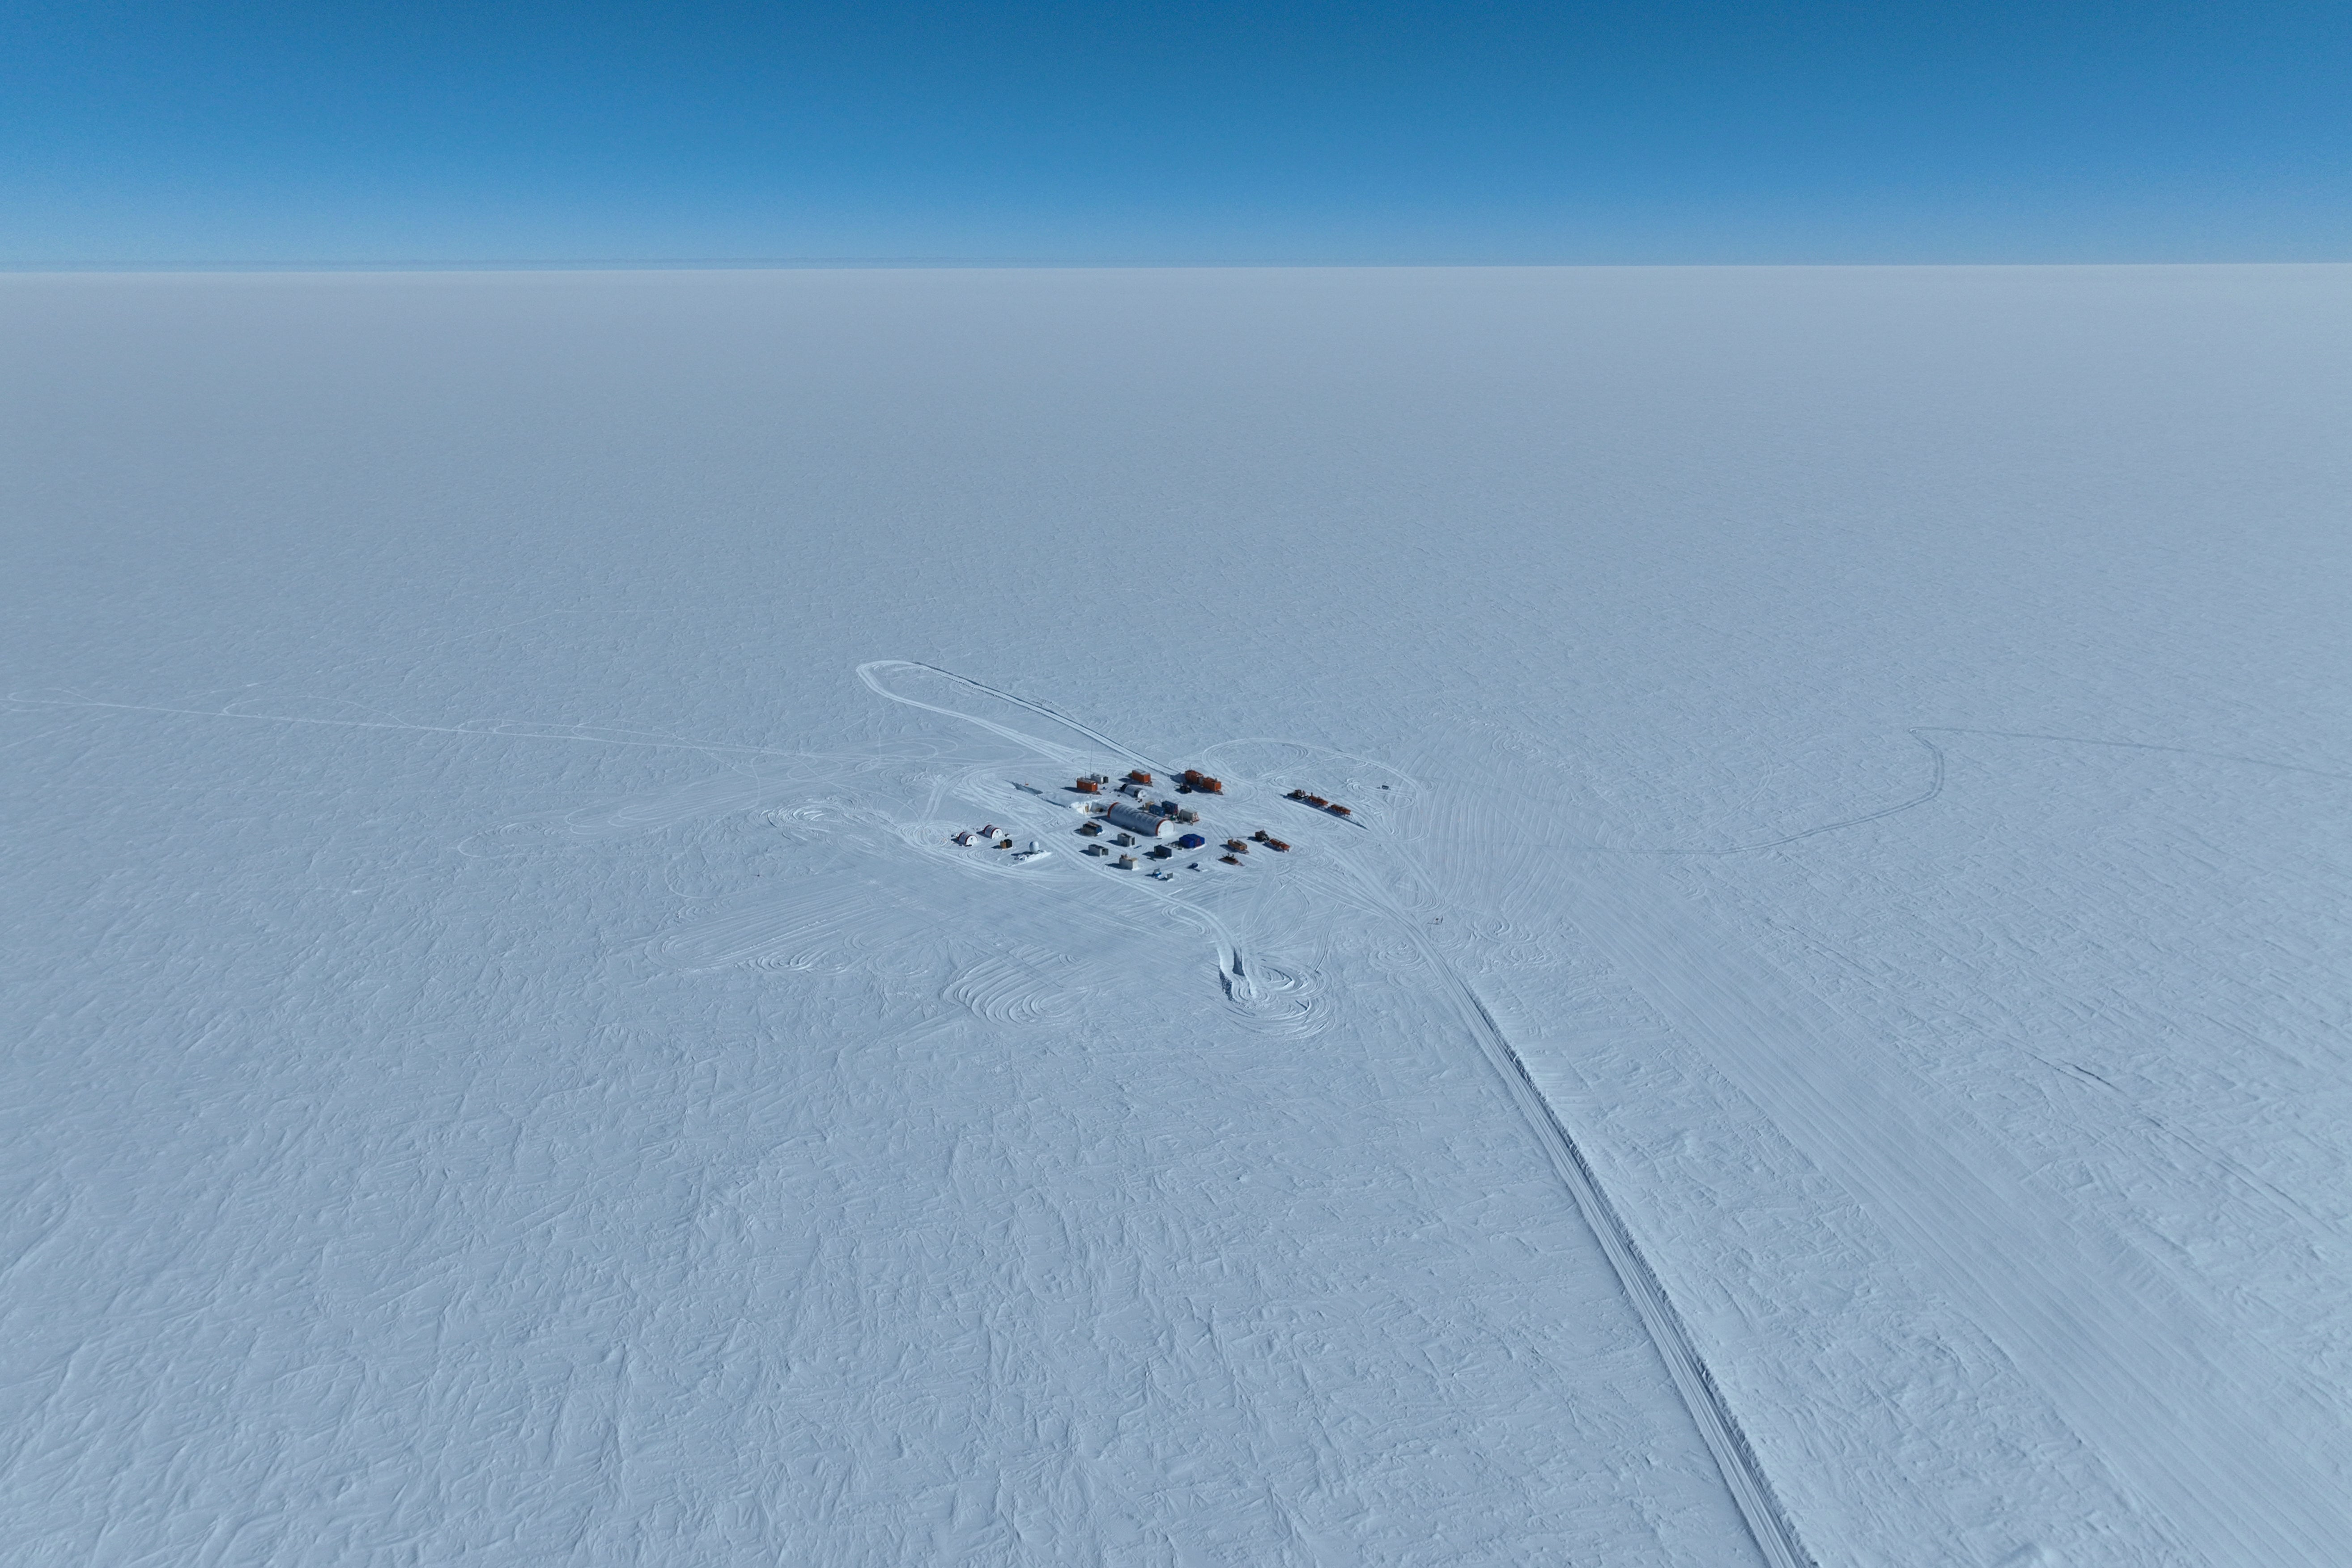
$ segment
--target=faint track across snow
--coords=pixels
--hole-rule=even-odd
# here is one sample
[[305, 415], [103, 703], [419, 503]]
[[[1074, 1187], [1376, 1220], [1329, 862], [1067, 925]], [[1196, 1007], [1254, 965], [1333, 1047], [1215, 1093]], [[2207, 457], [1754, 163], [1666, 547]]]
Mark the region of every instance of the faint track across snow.
[[867, 687], [889, 700], [970, 722], [1028, 748], [1057, 753], [1062, 750], [1030, 735], [966, 712], [925, 702], [888, 689], [878, 678], [879, 671], [894, 668], [920, 670], [1036, 714], [1085, 737], [1111, 752], [1143, 764], [1158, 773], [1171, 773], [1174, 770], [1049, 707], [935, 667], [916, 661], [889, 659], [870, 661], [858, 667], [856, 673]]
[[1879, 809], [1829, 823], [1822, 824], [1764, 842], [1705, 852], [1717, 857], [1751, 853], [1862, 825], [1908, 811], [1933, 802], [1942, 794], [1946, 780], [1946, 761], [1942, 750], [1914, 731], [1913, 738], [1930, 753], [1933, 770], [1929, 786], [1918, 795]]

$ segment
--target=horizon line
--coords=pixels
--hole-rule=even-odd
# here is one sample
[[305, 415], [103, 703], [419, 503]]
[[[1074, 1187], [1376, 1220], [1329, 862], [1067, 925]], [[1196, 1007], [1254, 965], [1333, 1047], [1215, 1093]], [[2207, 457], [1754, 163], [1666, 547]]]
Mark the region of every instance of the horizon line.
[[84, 258], [41, 261], [0, 260], [0, 275], [21, 276], [225, 273], [395, 273], [542, 271], [980, 270], [1421, 270], [1832, 269], [2094, 268], [2340, 267], [2352, 264], [2352, 258], [1884, 260], [1690, 260], [1568, 261], [1485, 259], [1417, 260], [1179, 260], [890, 256], [813, 257], [360, 258], [171, 258], [150, 260]]

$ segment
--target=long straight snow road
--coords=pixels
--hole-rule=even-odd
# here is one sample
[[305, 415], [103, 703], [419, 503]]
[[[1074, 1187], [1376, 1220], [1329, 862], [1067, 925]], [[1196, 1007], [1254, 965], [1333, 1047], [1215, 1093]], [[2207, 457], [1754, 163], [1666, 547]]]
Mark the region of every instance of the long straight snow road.
[[[2253, 1568], [2352, 1560], [2352, 268], [2068, 268], [0, 278], [0, 1556], [30, 1563], [1345, 1563]], [[1208, 825], [1291, 843], [1159, 880], [1091, 858], [1035, 789], [1051, 763], [1199, 767], [1230, 782]], [[1030, 860], [950, 842], [986, 823], [1057, 851]]]

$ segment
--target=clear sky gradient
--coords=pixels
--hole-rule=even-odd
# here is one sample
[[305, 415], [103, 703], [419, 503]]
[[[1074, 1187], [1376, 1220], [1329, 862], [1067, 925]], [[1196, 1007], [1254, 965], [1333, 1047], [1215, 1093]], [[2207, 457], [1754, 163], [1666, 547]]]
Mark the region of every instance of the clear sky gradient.
[[2242, 5], [2210, 3], [1642, 4], [1031, 3], [838, 5], [436, 4], [357, 0], [311, 5], [22, 0], [0, 9], [0, 265], [898, 260], [992, 262], [1819, 262], [2352, 259], [2352, 1]]

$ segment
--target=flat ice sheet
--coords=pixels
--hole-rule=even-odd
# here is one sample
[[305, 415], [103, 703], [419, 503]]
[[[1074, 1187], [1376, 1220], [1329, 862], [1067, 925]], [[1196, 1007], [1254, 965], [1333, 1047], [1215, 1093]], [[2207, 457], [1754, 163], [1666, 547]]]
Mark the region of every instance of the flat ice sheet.
[[[2326, 1563], [2352, 1560], [2350, 679], [2352, 268], [824, 274], [0, 279], [6, 1092], [0, 1096], [0, 1534], [37, 1563], [698, 1562]], [[1219, 773], [1205, 826], [1291, 843], [1156, 881], [1083, 855], [1063, 784], [1138, 764]], [[1054, 851], [1032, 861], [949, 842], [986, 822]], [[1285, 798], [1297, 786], [1350, 804], [1348, 822]]]

